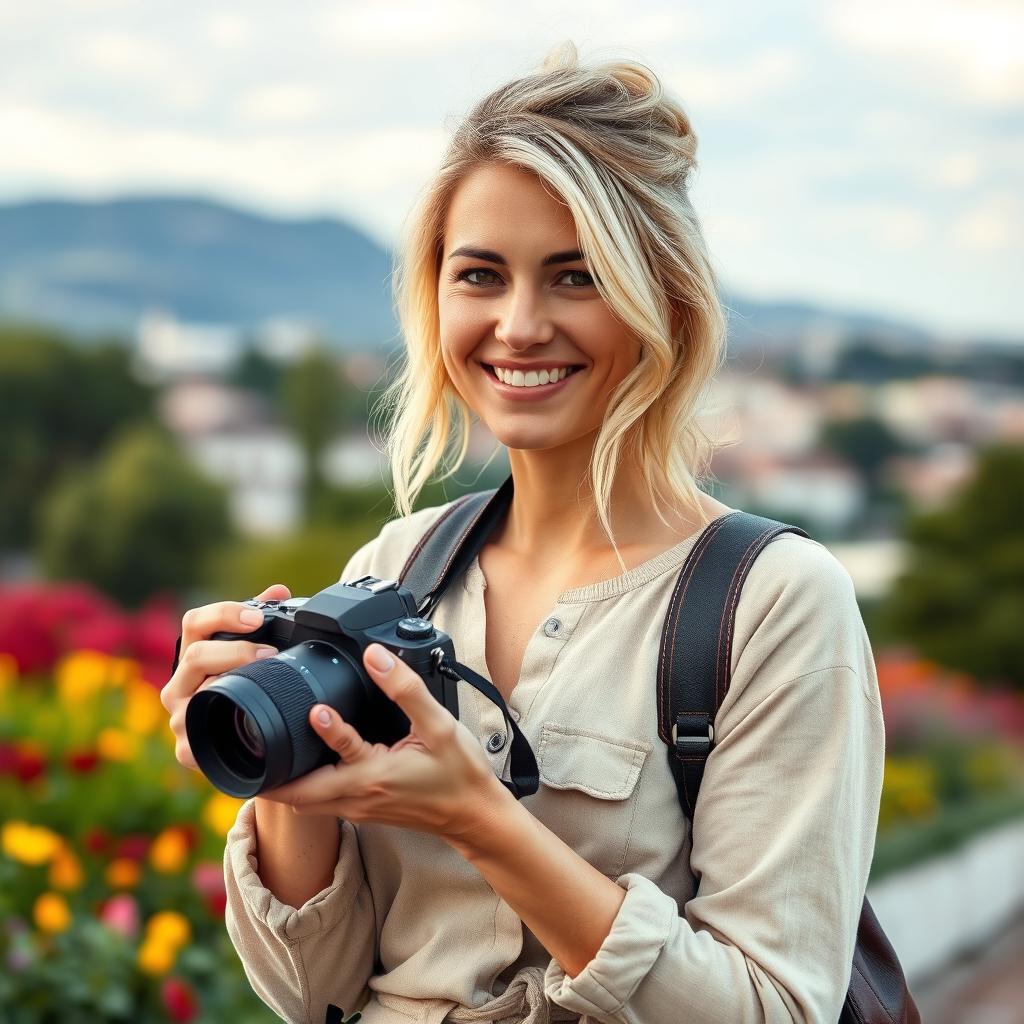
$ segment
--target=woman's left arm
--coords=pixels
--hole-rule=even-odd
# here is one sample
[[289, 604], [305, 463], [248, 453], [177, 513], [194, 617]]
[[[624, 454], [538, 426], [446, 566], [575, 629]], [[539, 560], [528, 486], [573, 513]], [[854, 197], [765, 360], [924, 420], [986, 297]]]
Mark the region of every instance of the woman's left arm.
[[455, 844], [553, 955], [544, 979], [548, 998], [566, 1008], [602, 1021], [647, 1024], [684, 1020], [689, 1024], [834, 1021], [838, 1018], [849, 982], [856, 929], [872, 857], [882, 776], [884, 736], [880, 705], [858, 673], [843, 664], [804, 673], [773, 688], [755, 707], [729, 724], [709, 757], [693, 824], [691, 864], [701, 883], [681, 917], [675, 900], [638, 873], [623, 874], [615, 884], [583, 860], [512, 799], [466, 842]]

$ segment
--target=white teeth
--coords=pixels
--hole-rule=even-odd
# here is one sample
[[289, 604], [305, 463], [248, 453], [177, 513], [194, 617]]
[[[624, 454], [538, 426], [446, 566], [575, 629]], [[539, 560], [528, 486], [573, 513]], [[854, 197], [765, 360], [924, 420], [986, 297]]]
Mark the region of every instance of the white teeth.
[[502, 382], [512, 386], [525, 387], [533, 387], [563, 379], [569, 373], [569, 367], [564, 367], [554, 370], [530, 371], [524, 374], [521, 370], [510, 371], [499, 367], [494, 367], [495, 374]]

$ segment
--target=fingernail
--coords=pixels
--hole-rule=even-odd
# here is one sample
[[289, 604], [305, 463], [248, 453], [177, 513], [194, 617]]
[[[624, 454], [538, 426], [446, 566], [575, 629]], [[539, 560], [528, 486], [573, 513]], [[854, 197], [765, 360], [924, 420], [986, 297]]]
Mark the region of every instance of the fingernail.
[[243, 610], [240, 614], [240, 619], [244, 624], [256, 626], [261, 624], [263, 620], [263, 612], [258, 609], [250, 609]]
[[266, 658], [277, 654], [278, 650], [273, 647], [260, 647], [256, 653], [256, 658], [259, 659]]
[[330, 724], [330, 715], [327, 709], [322, 709], [318, 711], [317, 717], [321, 724], [326, 725]]
[[381, 672], [388, 672], [394, 666], [394, 658], [382, 647], [376, 644], [368, 648], [367, 657], [369, 662], [372, 667]]

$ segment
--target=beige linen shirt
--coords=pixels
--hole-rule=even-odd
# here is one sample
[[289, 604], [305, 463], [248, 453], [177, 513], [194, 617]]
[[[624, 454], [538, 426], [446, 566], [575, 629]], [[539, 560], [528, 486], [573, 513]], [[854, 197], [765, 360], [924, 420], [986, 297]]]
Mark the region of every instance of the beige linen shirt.
[[[658, 727], [655, 678], [660, 634], [673, 586], [696, 535], [621, 575], [561, 593], [528, 642], [510, 708], [537, 756], [541, 787], [522, 804], [560, 838], [627, 892], [607, 937], [590, 964], [571, 979], [473, 866], [437, 837], [392, 826], [341, 821], [340, 852], [332, 883], [298, 909], [281, 904], [259, 881], [253, 800], [244, 802], [226, 841], [227, 929], [255, 992], [285, 1021], [322, 1024], [328, 1003], [362, 1014], [365, 1024], [575, 1020], [647, 1024], [836, 1021], [848, 986], [856, 929], [872, 856], [883, 769], [884, 735], [874, 660], [848, 572], [826, 548], [814, 540], [787, 533], [772, 539], [752, 565], [737, 605], [729, 691], [715, 719], [715, 734], [692, 827], [682, 812]], [[454, 641], [456, 657], [486, 678], [484, 578], [476, 559], [462, 579], [452, 583], [431, 617]], [[416, 543], [448, 504], [390, 522], [351, 558], [340, 578], [396, 578]], [[478, 738], [496, 773], [508, 777], [509, 744], [501, 712], [476, 689], [461, 685], [460, 718]]]

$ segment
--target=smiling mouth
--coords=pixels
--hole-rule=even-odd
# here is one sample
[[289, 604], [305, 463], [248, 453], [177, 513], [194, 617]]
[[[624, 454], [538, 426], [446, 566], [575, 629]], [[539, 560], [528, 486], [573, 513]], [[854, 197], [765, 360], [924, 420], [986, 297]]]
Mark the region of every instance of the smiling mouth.
[[[479, 363], [489, 375], [500, 383], [505, 383], [497, 375], [493, 366], [489, 364]], [[576, 373], [585, 368], [583, 365], [570, 366], [565, 376], [564, 380]], [[537, 384], [536, 387], [541, 387], [546, 386]]]

